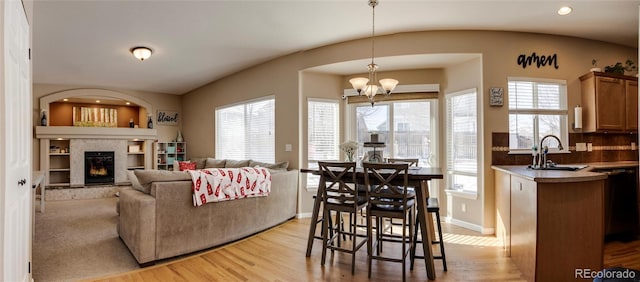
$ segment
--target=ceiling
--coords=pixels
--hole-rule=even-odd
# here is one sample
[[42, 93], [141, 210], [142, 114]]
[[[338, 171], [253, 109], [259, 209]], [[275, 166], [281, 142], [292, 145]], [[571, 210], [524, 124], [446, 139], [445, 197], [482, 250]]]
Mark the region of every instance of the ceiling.
[[[174, 94], [181, 94], [238, 71], [290, 53], [348, 40], [369, 37], [371, 32], [371, 11], [366, 0], [240, 0], [230, 1], [208, 0], [191, 1], [185, 0], [137, 0], [133, 1], [113, 0], [73, 1], [35, 0], [33, 28], [33, 79], [35, 83], [43, 83], [138, 90]], [[425, 30], [502, 30], [544, 33], [573, 36], [610, 42], [634, 47], [638, 47], [638, 8], [640, 0], [586, 0], [572, 1], [550, 0], [499, 0], [495, 1], [473, 0], [381, 0], [376, 10], [376, 35]], [[326, 66], [318, 70], [342, 74], [365, 72], [365, 63]], [[443, 66], [452, 60], [462, 60], [467, 56], [447, 58], [424, 55], [421, 67]], [[139, 45], [148, 46], [155, 52], [150, 59], [140, 62], [132, 57], [129, 49]], [[385, 69], [412, 68], [408, 63], [416, 61], [405, 58], [385, 58]], [[555, 12], [563, 3], [571, 6], [574, 12], [567, 16], [560, 16]]]

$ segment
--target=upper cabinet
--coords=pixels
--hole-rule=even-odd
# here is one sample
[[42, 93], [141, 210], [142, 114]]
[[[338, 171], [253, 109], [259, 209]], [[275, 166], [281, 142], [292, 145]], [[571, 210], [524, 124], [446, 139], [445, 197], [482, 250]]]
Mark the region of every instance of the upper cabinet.
[[638, 99], [637, 78], [629, 76], [617, 75], [599, 72], [590, 72], [580, 77], [583, 109], [583, 132], [637, 132], [638, 126]]

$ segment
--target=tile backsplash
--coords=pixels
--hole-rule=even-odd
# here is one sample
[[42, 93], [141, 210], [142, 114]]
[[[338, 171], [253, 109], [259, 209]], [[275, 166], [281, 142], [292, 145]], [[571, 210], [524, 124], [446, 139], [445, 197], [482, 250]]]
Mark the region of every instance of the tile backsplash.
[[[565, 164], [572, 163], [606, 162], [619, 161], [638, 161], [638, 134], [586, 133], [569, 133], [569, 150], [572, 152], [568, 154], [552, 154], [547, 157], [557, 163]], [[509, 154], [509, 133], [495, 132], [492, 135], [492, 165], [526, 165], [532, 163], [532, 158], [531, 154]], [[576, 152], [576, 143], [592, 143], [593, 149], [591, 152], [586, 151]], [[632, 141], [637, 145], [632, 149]]]

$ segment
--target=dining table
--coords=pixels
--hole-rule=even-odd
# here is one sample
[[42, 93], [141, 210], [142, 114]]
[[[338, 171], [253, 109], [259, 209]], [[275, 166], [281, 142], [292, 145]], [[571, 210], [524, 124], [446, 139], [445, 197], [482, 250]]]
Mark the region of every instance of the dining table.
[[[408, 176], [409, 186], [415, 187], [417, 208], [418, 212], [418, 223], [420, 224], [421, 235], [425, 243], [421, 244], [423, 250], [428, 280], [434, 280], [436, 279], [433, 255], [431, 244], [427, 243], [433, 241], [433, 226], [429, 220], [430, 216], [427, 211], [427, 200], [429, 193], [428, 181], [434, 179], [443, 179], [442, 169], [437, 167], [411, 167], [408, 171]], [[318, 219], [322, 196], [321, 198], [322, 191], [318, 189], [312, 213], [312, 217], [310, 226], [306, 254], [306, 258], [311, 255], [316, 229], [316, 224]], [[364, 169], [358, 166], [355, 171], [357, 184], [364, 184]], [[316, 175], [320, 175], [319, 168], [302, 168], [299, 172], [306, 173], [310, 173]], [[383, 176], [385, 175], [384, 170], [379, 173]]]

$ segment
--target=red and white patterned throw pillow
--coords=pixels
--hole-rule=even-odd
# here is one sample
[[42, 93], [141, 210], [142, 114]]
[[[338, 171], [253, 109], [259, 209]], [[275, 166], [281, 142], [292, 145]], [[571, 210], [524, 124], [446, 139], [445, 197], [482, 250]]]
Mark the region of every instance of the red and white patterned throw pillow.
[[178, 161], [179, 170], [181, 171], [192, 170], [196, 170], [196, 162], [182, 161]]

